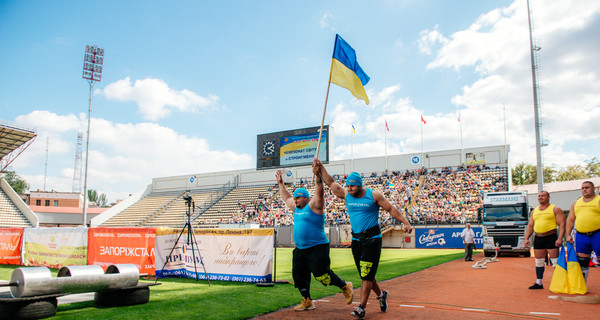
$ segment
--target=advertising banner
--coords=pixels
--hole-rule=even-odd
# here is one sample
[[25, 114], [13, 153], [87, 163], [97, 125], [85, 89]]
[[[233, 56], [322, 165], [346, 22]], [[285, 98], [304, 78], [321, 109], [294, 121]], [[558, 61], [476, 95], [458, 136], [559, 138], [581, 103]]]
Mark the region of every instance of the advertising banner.
[[[188, 241], [187, 233], [177, 229], [158, 227], [156, 231], [156, 239], [155, 248], [156, 252], [155, 265], [157, 277], [181, 277], [206, 279], [205, 270], [209, 280], [216, 280], [242, 282], [272, 282], [273, 247], [274, 233], [273, 229], [264, 228], [260, 229], [194, 229], [198, 250], [195, 245], [192, 253], [192, 241]], [[195, 256], [196, 267], [194, 267], [194, 254]], [[181, 235], [176, 244], [177, 236]], [[168, 256], [172, 249], [172, 254]]]
[[78, 227], [28, 228], [24, 228], [23, 241], [23, 264], [27, 266], [44, 266], [52, 268], [59, 268], [63, 266], [74, 265], [86, 265], [87, 261], [87, 238], [88, 232], [87, 227]]
[[[419, 228], [415, 229], [416, 243], [416, 248], [464, 248], [464, 247], [461, 235], [463, 228], [446, 228], [433, 227], [429, 228]], [[481, 227], [472, 227], [475, 234], [475, 239], [474, 241], [476, 248], [482, 248], [483, 240], [481, 233]]]
[[133, 264], [138, 267], [140, 274], [150, 274], [154, 275], [154, 268], [155, 228], [114, 228], [99, 227], [88, 229], [88, 248], [87, 265], [99, 265], [105, 270], [109, 266], [113, 264]]
[[21, 247], [23, 232], [23, 228], [0, 228], [0, 264], [4, 264], [21, 265]]

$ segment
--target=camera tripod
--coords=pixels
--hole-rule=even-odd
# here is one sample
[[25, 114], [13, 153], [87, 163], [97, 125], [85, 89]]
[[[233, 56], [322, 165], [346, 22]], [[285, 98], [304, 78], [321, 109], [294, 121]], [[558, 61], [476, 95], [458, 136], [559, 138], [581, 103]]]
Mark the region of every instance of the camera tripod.
[[160, 273], [156, 273], [156, 281], [158, 281], [159, 276], [157, 275], [161, 275], [164, 269], [169, 261], [174, 250], [177, 246], [182, 235], [187, 229], [187, 245], [191, 245], [192, 256], [194, 264], [194, 269], [197, 281], [199, 280], [196, 261], [196, 251], [198, 251], [199, 262], [202, 266], [204, 270], [205, 276], [209, 286], [210, 286], [210, 281], [208, 276], [206, 270], [196, 239], [196, 237], [191, 224], [191, 216], [195, 207], [192, 197], [188, 194], [183, 197], [186, 202], [187, 207], [186, 212], [186, 217], [187, 219], [171, 249], [169, 254], [165, 258], [165, 263], [161, 269]]

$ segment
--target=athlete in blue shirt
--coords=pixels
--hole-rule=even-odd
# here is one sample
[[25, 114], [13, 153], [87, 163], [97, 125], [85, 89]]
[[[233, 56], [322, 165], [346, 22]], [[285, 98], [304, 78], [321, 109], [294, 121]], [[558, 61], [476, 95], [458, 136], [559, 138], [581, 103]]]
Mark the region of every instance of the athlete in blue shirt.
[[382, 235], [378, 224], [379, 216], [379, 209], [382, 208], [391, 214], [393, 218], [403, 223], [404, 232], [408, 233], [412, 232], [412, 227], [404, 215], [396, 208], [378, 191], [363, 187], [361, 176], [355, 172], [350, 173], [346, 180], [346, 187], [342, 187], [327, 171], [319, 159], [315, 158], [313, 162], [313, 173], [322, 177], [323, 182], [328, 185], [337, 197], [345, 200], [348, 213], [350, 220], [353, 237], [351, 247], [356, 266], [362, 280], [361, 291], [361, 303], [351, 314], [362, 320], [365, 316], [365, 311], [371, 289], [376, 295], [382, 312], [387, 312], [387, 300], [388, 292], [380, 288], [375, 277], [380, 259], [382, 244]]
[[339, 287], [344, 294], [347, 304], [351, 304], [353, 296], [353, 286], [351, 282], [345, 282], [330, 269], [329, 241], [324, 230], [324, 192], [321, 177], [317, 176], [314, 196], [312, 200], [306, 188], [297, 188], [291, 196], [284, 183], [280, 169], [276, 174], [276, 178], [279, 188], [281, 198], [294, 213], [293, 237], [296, 247], [293, 251], [292, 268], [292, 275], [295, 285], [299, 290], [303, 298], [302, 303], [295, 308], [295, 312], [316, 309], [310, 295], [311, 272], [315, 279], [325, 285], [333, 285]]

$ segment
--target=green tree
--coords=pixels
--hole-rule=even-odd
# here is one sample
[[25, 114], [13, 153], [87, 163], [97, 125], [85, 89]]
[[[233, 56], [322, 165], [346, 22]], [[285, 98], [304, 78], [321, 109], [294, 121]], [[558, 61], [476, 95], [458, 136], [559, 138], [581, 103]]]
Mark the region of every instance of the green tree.
[[532, 165], [521, 162], [515, 166], [512, 170], [512, 180], [515, 185], [521, 185], [532, 184], [536, 182], [536, 178], [537, 176], [536, 171], [536, 167]]
[[586, 163], [585, 169], [588, 176], [589, 177], [600, 177], [600, 161], [595, 157], [594, 156], [591, 160], [585, 161]]
[[[517, 185], [536, 184], [537, 182], [537, 166], [521, 162], [515, 166], [512, 170], [512, 174], [513, 184]], [[543, 169], [544, 179], [544, 183], [556, 181], [557, 170], [552, 166], [545, 166]]]
[[88, 201], [93, 202], [99, 207], [105, 207], [107, 204], [107, 198], [105, 193], [100, 194], [95, 190], [91, 189], [89, 190], [88, 191]]
[[25, 192], [23, 191], [29, 190], [30, 186], [28, 183], [13, 171], [7, 171], [3, 173], [3, 177], [11, 187], [16, 193], [21, 194]]
[[585, 167], [579, 164], [575, 164], [577, 165], [571, 165], [558, 171], [557, 178], [558, 181], [567, 181], [580, 179], [584, 179], [588, 177], [588, 175]]

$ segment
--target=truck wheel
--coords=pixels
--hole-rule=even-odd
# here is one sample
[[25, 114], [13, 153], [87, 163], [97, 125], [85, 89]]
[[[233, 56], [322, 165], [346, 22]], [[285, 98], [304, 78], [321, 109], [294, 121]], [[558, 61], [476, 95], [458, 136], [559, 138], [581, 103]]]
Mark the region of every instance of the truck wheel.
[[109, 307], [124, 306], [141, 304], [149, 302], [149, 287], [144, 287], [142, 288], [125, 289], [119, 290], [115, 290], [100, 292], [95, 293], [94, 301], [96, 305], [105, 307]]
[[50, 317], [55, 315], [57, 310], [57, 302], [55, 297], [51, 299], [31, 302], [20, 302], [0, 303], [0, 310], [1, 312], [0, 319], [40, 319]]
[[531, 257], [531, 252], [526, 252], [528, 253], [524, 253], [523, 256], [526, 257]]

